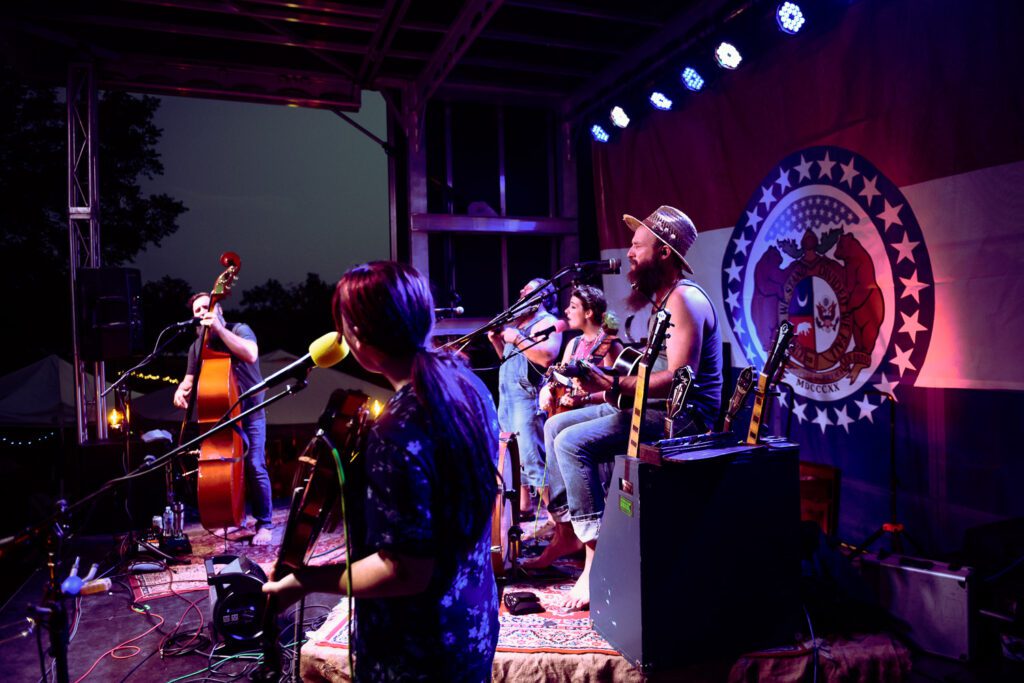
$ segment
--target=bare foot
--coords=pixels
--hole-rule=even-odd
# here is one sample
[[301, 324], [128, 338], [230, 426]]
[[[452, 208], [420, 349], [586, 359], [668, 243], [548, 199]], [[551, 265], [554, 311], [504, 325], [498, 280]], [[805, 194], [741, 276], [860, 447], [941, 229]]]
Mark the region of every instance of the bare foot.
[[521, 566], [528, 569], [539, 569], [549, 567], [555, 560], [583, 549], [583, 543], [576, 537], [570, 522], [558, 522], [555, 526], [555, 531], [551, 541], [538, 557], [522, 561]]
[[250, 527], [244, 525], [242, 526], [232, 526], [221, 529], [209, 530], [212, 535], [230, 541], [235, 542], [251, 538], [256, 532]]
[[589, 583], [589, 577], [596, 548], [596, 540], [585, 543], [586, 549], [585, 562], [583, 571], [564, 602], [563, 606], [568, 609], [576, 611], [589, 609], [590, 598]]
[[272, 544], [272, 529], [264, 527], [257, 530], [250, 543], [255, 546], [266, 546]]
[[589, 589], [589, 567], [581, 575], [567, 597], [563, 604], [565, 608], [576, 611], [589, 609], [590, 598]]

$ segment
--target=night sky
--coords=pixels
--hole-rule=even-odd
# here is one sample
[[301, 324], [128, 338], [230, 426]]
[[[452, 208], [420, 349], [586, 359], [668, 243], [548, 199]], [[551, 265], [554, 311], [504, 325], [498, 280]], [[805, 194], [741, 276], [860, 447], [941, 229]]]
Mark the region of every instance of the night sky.
[[[235, 294], [273, 278], [287, 284], [303, 281], [309, 271], [332, 283], [348, 266], [371, 259], [389, 258], [387, 159], [381, 147], [335, 114], [328, 111], [164, 96], [154, 121], [164, 132], [158, 147], [166, 173], [144, 184], [144, 191], [164, 192], [184, 202], [189, 210], [179, 220], [180, 230], [158, 246], [152, 246], [135, 260], [145, 282], [167, 275], [184, 279], [198, 289], [209, 289], [222, 269], [217, 259], [223, 250], [237, 251], [243, 261]], [[385, 110], [381, 95], [364, 91], [362, 110], [351, 116], [382, 139], [386, 137]]]

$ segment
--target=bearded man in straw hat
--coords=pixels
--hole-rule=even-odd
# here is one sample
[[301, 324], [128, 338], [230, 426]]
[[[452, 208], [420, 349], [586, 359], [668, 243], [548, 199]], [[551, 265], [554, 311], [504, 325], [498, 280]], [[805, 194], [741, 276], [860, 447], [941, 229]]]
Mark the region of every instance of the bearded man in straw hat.
[[[665, 398], [670, 390], [675, 370], [687, 364], [695, 370], [694, 385], [688, 397], [694, 406], [691, 415], [710, 427], [717, 421], [721, 397], [723, 361], [719, 318], [707, 293], [684, 275], [693, 272], [685, 257], [698, 236], [692, 221], [680, 210], [664, 205], [642, 221], [626, 214], [623, 221], [634, 232], [628, 256], [630, 267], [628, 277], [634, 290], [629, 303], [635, 311], [648, 305], [653, 313], [662, 308], [668, 310], [671, 325], [667, 340], [650, 369], [649, 397]], [[585, 567], [564, 606], [577, 610], [589, 607], [589, 576], [605, 504], [603, 483], [597, 467], [626, 451], [632, 414], [605, 403], [558, 414], [547, 421], [544, 431], [549, 473], [551, 515], [557, 526], [551, 543], [535, 561], [523, 563], [527, 567], [544, 567], [560, 557], [585, 548]], [[613, 403], [620, 394], [631, 398], [636, 388], [636, 377], [613, 378], [595, 373], [581, 384], [587, 393], [604, 391], [606, 400]], [[640, 435], [644, 442], [661, 438], [665, 416], [663, 400], [648, 410]]]

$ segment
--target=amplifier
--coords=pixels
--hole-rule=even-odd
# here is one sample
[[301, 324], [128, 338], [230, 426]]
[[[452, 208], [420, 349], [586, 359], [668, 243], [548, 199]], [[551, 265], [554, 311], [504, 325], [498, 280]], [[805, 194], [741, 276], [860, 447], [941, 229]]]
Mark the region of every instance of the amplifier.
[[953, 659], [968, 661], [972, 654], [971, 611], [972, 568], [901, 555], [865, 553], [859, 560], [861, 572], [868, 586], [873, 589], [881, 605], [906, 628], [904, 633], [913, 643], [926, 652]]
[[804, 619], [799, 606], [799, 502], [797, 448], [795, 444], [737, 445], [734, 435], [729, 446], [716, 439], [683, 438], [667, 440], [646, 448], [640, 459], [617, 456], [591, 574], [591, 614], [595, 629], [630, 661], [649, 671], [670, 669], [680, 665], [788, 641]]

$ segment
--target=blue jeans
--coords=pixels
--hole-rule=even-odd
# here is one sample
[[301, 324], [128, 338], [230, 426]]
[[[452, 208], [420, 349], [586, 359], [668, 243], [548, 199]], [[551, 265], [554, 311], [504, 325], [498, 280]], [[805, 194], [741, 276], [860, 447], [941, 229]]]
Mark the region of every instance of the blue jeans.
[[[614, 461], [615, 456], [626, 453], [632, 412], [620, 411], [604, 403], [573, 410], [551, 417], [544, 426], [546, 452], [550, 454], [548, 473], [551, 500], [549, 508], [554, 521], [571, 521], [576, 536], [584, 543], [598, 539], [605, 503], [605, 490], [600, 471], [600, 465]], [[665, 412], [648, 410], [646, 419], [641, 429], [641, 439], [646, 441], [662, 438]]]
[[527, 357], [506, 343], [503, 362], [499, 371], [499, 387], [498, 418], [501, 432], [516, 432], [522, 471], [522, 485], [544, 486], [545, 453], [543, 447], [543, 429], [545, 413], [540, 410], [538, 403], [538, 389], [530, 381]]
[[273, 507], [270, 478], [267, 469], [265, 451], [266, 423], [265, 413], [258, 413], [246, 419], [243, 424], [247, 442], [247, 451], [244, 463], [247, 492], [252, 515], [256, 520], [258, 528], [271, 525]]

